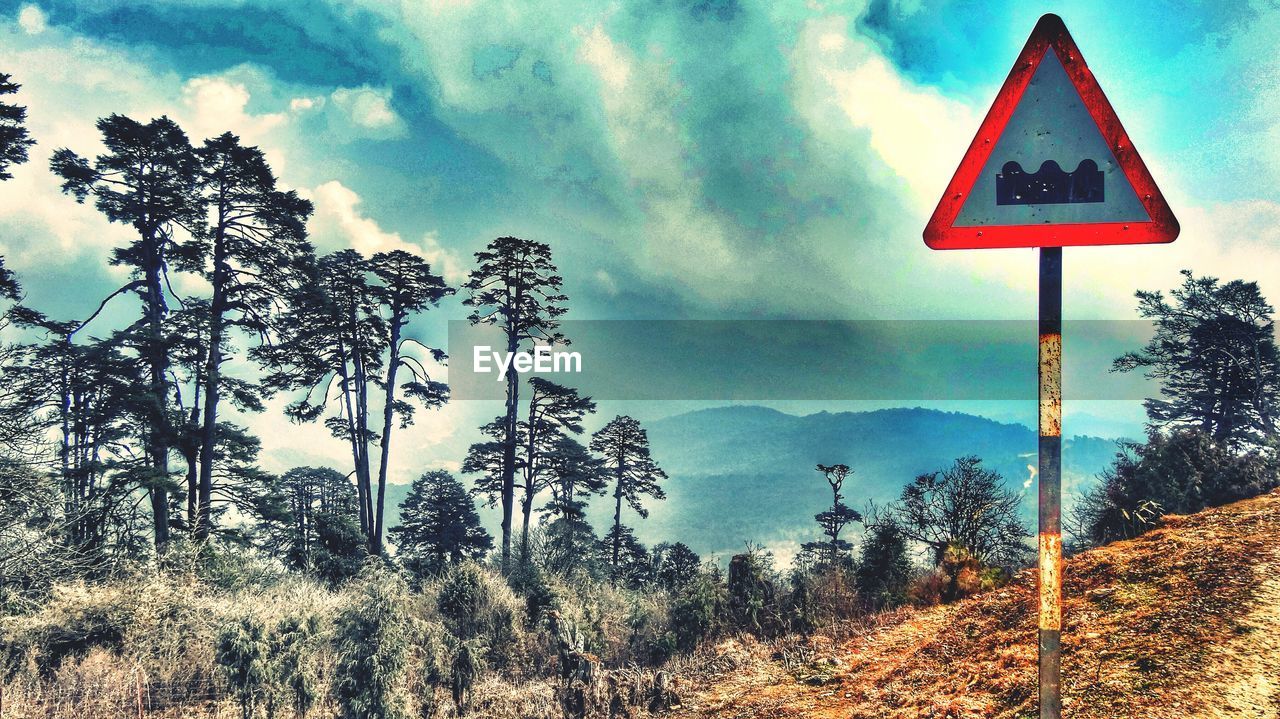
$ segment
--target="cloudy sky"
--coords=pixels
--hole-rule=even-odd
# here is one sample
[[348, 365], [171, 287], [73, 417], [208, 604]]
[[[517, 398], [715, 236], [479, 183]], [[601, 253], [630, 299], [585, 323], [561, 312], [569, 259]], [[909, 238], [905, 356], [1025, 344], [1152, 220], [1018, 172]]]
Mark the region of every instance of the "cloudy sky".
[[[89, 2], [0, 3], [0, 69], [20, 81], [37, 147], [0, 191], [0, 253], [26, 284], [29, 303], [58, 317], [84, 317], [122, 278], [103, 259], [128, 233], [60, 194], [46, 161], [57, 147], [95, 152], [94, 119], [116, 111], [141, 119], [167, 114], [197, 140], [229, 130], [264, 148], [283, 182], [315, 200], [311, 236], [321, 250], [412, 248], [455, 283], [466, 274], [472, 253], [496, 236], [514, 234], [552, 244], [577, 319], [1026, 319], [1034, 316], [1035, 251], [932, 252], [920, 240], [924, 223], [1040, 12], [1060, 13], [1182, 223], [1183, 235], [1170, 246], [1068, 250], [1066, 260], [1066, 313], [1077, 318], [1132, 318], [1134, 289], [1172, 287], [1180, 269], [1260, 281], [1269, 297], [1280, 297], [1280, 151], [1280, 54], [1273, 52], [1280, 14], [1257, 3], [1115, 3], [929, 2], [492, 2], [476, 1], [271, 3], [257, 0], [113, 3]], [[477, 418], [497, 413], [492, 404], [462, 404], [422, 419], [400, 447], [418, 465], [455, 466]], [[264, 436], [269, 466], [342, 458], [342, 448], [292, 431], [273, 411], [249, 420]], [[421, 336], [442, 343], [445, 321], [466, 314], [452, 303], [421, 322]], [[1135, 417], [1131, 402], [1108, 410], [1113, 417]], [[650, 417], [685, 408], [665, 402]]]

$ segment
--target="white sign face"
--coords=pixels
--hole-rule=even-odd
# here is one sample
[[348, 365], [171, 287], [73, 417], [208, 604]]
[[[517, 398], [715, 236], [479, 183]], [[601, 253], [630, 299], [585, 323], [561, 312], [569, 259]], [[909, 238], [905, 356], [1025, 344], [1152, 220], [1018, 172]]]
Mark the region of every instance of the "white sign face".
[[1151, 219], [1067, 74], [1055, 50], [1049, 46], [954, 222], [955, 227], [1014, 226], [1049, 224], [1147, 222]]

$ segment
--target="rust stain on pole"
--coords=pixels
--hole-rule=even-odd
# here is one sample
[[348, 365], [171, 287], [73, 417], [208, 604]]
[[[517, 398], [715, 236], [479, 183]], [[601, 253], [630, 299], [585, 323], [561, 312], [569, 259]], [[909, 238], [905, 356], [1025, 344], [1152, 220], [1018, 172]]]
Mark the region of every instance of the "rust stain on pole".
[[1040, 571], [1039, 594], [1039, 629], [1044, 630], [1061, 630], [1062, 565], [1062, 540], [1059, 534], [1044, 533], [1039, 535], [1039, 561]]
[[1039, 343], [1039, 420], [1040, 436], [1061, 437], [1062, 410], [1061, 373], [1062, 338], [1060, 333], [1040, 334]]

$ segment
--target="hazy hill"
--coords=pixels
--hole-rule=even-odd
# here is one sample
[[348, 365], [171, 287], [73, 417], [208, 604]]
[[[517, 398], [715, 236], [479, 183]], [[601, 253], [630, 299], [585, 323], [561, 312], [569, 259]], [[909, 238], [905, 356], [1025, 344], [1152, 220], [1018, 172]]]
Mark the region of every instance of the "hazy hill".
[[[1280, 492], [1185, 517], [1167, 517], [1163, 527], [1134, 540], [1091, 550], [1068, 561], [1066, 570], [1063, 646], [1064, 715], [1077, 719], [1268, 718], [1280, 716], [1280, 585]], [[952, 605], [886, 614], [842, 643], [819, 637], [766, 647], [750, 641], [727, 641], [676, 684], [684, 700], [677, 717], [896, 719], [1022, 718], [1035, 715], [1035, 572], [1028, 569], [1011, 586]]]
[[[643, 541], [683, 540], [700, 553], [738, 552], [748, 540], [788, 553], [787, 547], [814, 538], [813, 515], [830, 503], [830, 490], [813, 467], [817, 464], [845, 463], [855, 469], [854, 478], [846, 484], [847, 502], [858, 509], [868, 500], [889, 501], [916, 475], [944, 467], [961, 455], [977, 454], [1020, 492], [1031, 475], [1029, 466], [1036, 463], [1037, 433], [1023, 425], [1002, 423], [972, 415], [921, 409], [893, 409], [868, 412], [821, 413], [799, 416], [757, 406], [731, 406], [686, 413], [647, 424], [654, 456], [669, 475], [666, 502], [649, 502], [651, 518], [641, 521], [628, 511], [626, 521], [634, 525]], [[1111, 461], [1116, 449], [1114, 440], [1077, 436], [1065, 442], [1064, 473], [1068, 491], [1091, 478]], [[598, 502], [592, 517], [599, 527], [611, 516], [611, 507]], [[1035, 483], [1028, 485], [1027, 517], [1033, 518]]]
[[[938, 470], [965, 454], [978, 454], [990, 468], [999, 471], [1016, 491], [1026, 491], [1025, 514], [1029, 522], [1034, 518], [1035, 483], [1027, 484], [1036, 460], [1037, 432], [1021, 424], [1004, 423], [973, 415], [916, 408], [794, 415], [763, 407], [739, 405], [688, 412], [646, 424], [654, 457], [669, 475], [666, 502], [647, 501], [652, 516], [641, 521], [627, 508], [623, 518], [646, 544], [682, 540], [699, 553], [724, 555], [740, 551], [748, 541], [773, 549], [784, 560], [799, 542], [812, 540], [817, 530], [812, 517], [830, 503], [830, 490], [814, 468], [816, 464], [848, 463], [856, 473], [846, 485], [846, 502], [860, 510], [868, 499], [881, 503], [895, 498], [904, 484], [920, 473]], [[1116, 450], [1115, 440], [1078, 436], [1066, 440], [1064, 450], [1064, 481], [1068, 496], [1109, 464]], [[596, 499], [589, 516], [601, 534], [613, 518], [611, 497]], [[388, 526], [397, 524], [398, 506], [407, 494], [408, 485], [388, 485], [387, 502], [394, 514]], [[495, 511], [481, 513], [490, 532], [496, 533], [498, 521]]]

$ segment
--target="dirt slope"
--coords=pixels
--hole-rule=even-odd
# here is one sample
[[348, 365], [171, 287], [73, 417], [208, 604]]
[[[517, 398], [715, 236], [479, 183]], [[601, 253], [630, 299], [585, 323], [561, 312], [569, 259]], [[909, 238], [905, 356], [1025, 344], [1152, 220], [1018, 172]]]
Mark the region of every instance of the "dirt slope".
[[[1073, 719], [1263, 718], [1280, 716], [1280, 494], [1271, 494], [1186, 517], [1169, 517], [1162, 527], [1136, 540], [1114, 544], [1076, 556], [1067, 563], [1064, 616], [1064, 716]], [[675, 714], [684, 717], [812, 717], [821, 719], [1031, 717], [1036, 714], [1034, 572], [1025, 572], [1008, 588], [947, 607], [900, 612], [839, 646], [816, 637], [801, 646], [724, 645], [725, 663], [709, 662], [706, 674], [684, 682], [684, 704]]]

